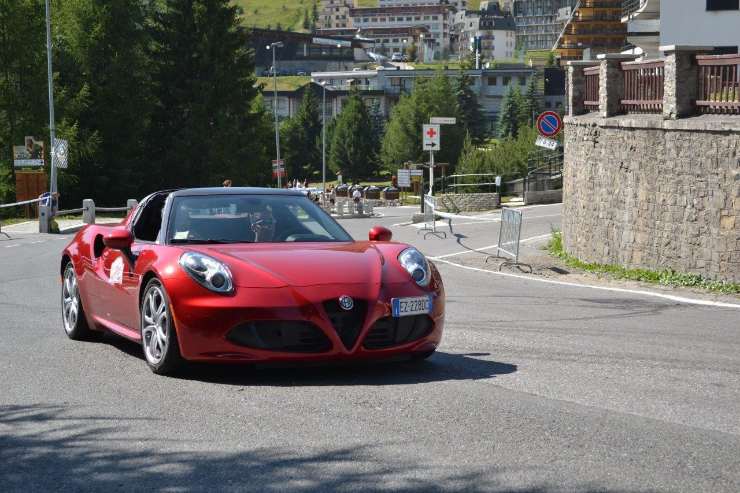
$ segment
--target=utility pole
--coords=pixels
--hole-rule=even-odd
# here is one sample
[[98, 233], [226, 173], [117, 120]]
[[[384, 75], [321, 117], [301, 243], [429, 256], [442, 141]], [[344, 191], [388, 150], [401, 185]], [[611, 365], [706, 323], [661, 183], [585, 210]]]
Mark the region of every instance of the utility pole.
[[322, 192], [323, 202], [325, 206], [326, 200], [326, 85], [327, 81], [325, 80], [321, 82], [323, 90], [322, 105]]
[[276, 152], [277, 168], [277, 184], [278, 188], [281, 188], [281, 169], [282, 167], [280, 159], [280, 148], [279, 125], [277, 110], [278, 99], [277, 98], [277, 79], [276, 56], [276, 49], [285, 45], [280, 41], [271, 43], [267, 48], [272, 50], [272, 59], [273, 63], [272, 65], [274, 86], [273, 107], [273, 111], [275, 131]]
[[53, 217], [57, 208], [55, 196], [57, 191], [57, 173], [54, 150], [55, 138], [55, 125], [54, 106], [53, 83], [52, 60], [51, 23], [51, 19], [50, 0], [45, 0], [47, 50], [48, 93], [49, 105], [50, 153], [51, 168], [50, 171], [50, 217]]

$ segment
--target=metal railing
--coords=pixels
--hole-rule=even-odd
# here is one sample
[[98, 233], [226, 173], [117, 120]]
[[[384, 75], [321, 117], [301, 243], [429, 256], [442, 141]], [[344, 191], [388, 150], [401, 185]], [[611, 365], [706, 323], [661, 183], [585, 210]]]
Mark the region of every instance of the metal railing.
[[600, 66], [595, 66], [593, 67], [588, 67], [584, 69], [585, 87], [584, 102], [584, 106], [587, 111], [598, 111], [599, 107], [599, 78]]
[[730, 55], [697, 55], [696, 60], [699, 67], [698, 94], [696, 105], [701, 113], [740, 114], [740, 55], [732, 54]]
[[623, 110], [629, 113], [661, 113], [663, 108], [664, 84], [664, 60], [652, 60], [637, 62], [623, 62], [621, 66], [624, 78], [624, 98], [619, 101]]
[[[48, 198], [42, 195], [40, 198], [34, 199], [5, 204], [0, 204], [0, 209], [7, 209], [12, 207], [16, 207], [29, 205], [39, 203], [48, 200]], [[0, 218], [0, 234], [4, 235], [5, 237], [10, 238], [10, 236], [5, 232], [1, 231], [2, 225], [2, 218]]]
[[629, 18], [633, 14], [639, 11], [646, 4], [648, 0], [622, 0], [622, 18]]

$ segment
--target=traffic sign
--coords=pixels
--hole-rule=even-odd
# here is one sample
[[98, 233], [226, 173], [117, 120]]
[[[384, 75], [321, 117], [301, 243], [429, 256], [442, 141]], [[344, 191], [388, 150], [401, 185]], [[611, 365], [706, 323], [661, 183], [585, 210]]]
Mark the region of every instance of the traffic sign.
[[538, 136], [534, 145], [538, 146], [553, 150], [557, 149], [559, 144], [557, 140], [555, 140], [540, 136]]
[[558, 114], [552, 111], [545, 111], [537, 117], [537, 131], [544, 137], [552, 137], [558, 134], [562, 128], [562, 120]]
[[397, 175], [397, 183], [399, 187], [406, 188], [411, 187], [410, 170], [406, 169], [399, 169]]
[[55, 137], [55, 142], [52, 151], [54, 154], [56, 168], [65, 169], [68, 167], [68, 141], [64, 139], [56, 139]]
[[446, 124], [452, 125], [456, 124], [456, 118], [454, 117], [431, 117], [430, 122], [431, 124], [435, 124], [439, 125]]
[[423, 149], [430, 151], [440, 150], [440, 126], [435, 124], [423, 124]]
[[272, 164], [273, 168], [277, 168], [279, 164], [279, 166], [283, 166], [284, 164], [284, 160], [282, 159], [278, 160], [272, 160]]

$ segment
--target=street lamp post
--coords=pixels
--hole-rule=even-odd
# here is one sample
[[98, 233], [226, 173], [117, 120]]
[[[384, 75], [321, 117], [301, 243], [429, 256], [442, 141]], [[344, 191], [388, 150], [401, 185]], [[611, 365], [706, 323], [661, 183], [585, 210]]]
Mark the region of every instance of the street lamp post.
[[322, 192], [323, 202], [325, 206], [326, 200], [326, 87], [327, 81], [323, 80], [321, 83], [323, 89], [322, 104]]
[[55, 142], [55, 125], [53, 84], [52, 61], [52, 49], [50, 21], [51, 13], [50, 0], [46, 0], [45, 4], [46, 24], [47, 50], [48, 93], [49, 109], [50, 149], [51, 164], [50, 175], [50, 199], [49, 203], [52, 217], [57, 209], [56, 204], [55, 195], [57, 191], [57, 172], [54, 148]]
[[281, 188], [281, 175], [280, 152], [279, 121], [278, 122], [277, 105], [278, 101], [277, 96], [277, 80], [276, 57], [276, 49], [284, 46], [283, 42], [279, 41], [278, 42], [274, 42], [267, 46], [267, 49], [272, 49], [272, 66], [274, 86], [273, 107], [273, 111], [275, 130], [276, 151], [277, 171], [277, 182], [278, 188]]

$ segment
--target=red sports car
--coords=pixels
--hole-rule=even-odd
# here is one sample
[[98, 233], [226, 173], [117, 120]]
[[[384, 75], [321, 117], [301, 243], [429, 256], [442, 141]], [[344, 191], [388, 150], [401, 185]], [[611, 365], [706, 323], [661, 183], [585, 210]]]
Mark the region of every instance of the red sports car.
[[422, 360], [432, 354], [441, 341], [445, 301], [443, 284], [437, 269], [413, 246], [391, 242], [391, 231], [374, 226], [367, 241], [354, 241], [342, 227], [300, 191], [256, 188], [204, 188], [157, 192], [145, 198], [121, 224], [113, 226], [91, 225], [81, 230], [63, 252], [61, 261], [63, 326], [71, 339], [86, 339], [98, 331], [111, 331], [134, 341], [140, 341], [149, 367], [156, 373], [171, 374], [186, 361], [239, 362], [312, 361], [383, 358], [405, 355]]

